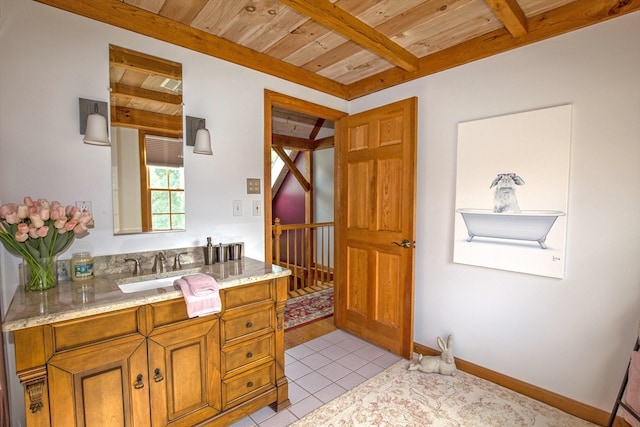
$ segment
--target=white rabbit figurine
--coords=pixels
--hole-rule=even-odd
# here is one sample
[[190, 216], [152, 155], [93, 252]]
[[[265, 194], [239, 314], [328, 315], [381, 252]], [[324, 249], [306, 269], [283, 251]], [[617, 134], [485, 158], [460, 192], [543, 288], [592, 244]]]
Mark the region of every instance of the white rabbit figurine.
[[419, 355], [419, 358], [417, 362], [413, 362], [408, 368], [408, 370], [418, 370], [427, 373], [439, 373], [445, 375], [456, 376], [457, 370], [452, 352], [452, 336], [449, 334], [446, 344], [442, 338], [438, 337], [437, 340], [439, 346], [441, 350], [440, 356], [427, 356]]

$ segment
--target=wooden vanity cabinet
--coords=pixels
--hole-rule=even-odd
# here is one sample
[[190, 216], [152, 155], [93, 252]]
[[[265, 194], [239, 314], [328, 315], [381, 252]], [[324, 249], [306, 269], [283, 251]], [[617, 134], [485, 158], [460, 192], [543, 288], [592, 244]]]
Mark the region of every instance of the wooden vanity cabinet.
[[183, 298], [145, 305], [92, 316], [14, 331], [18, 375], [25, 388], [26, 421], [28, 427], [77, 426], [164, 426], [227, 425], [271, 403], [278, 410], [289, 405], [287, 383], [284, 373], [284, 304], [286, 300], [286, 277], [220, 290], [224, 310], [219, 314], [189, 320]]
[[[135, 310], [126, 310], [48, 326], [53, 356], [47, 360], [48, 371], [51, 426], [104, 426], [108, 425], [131, 426], [190, 426], [217, 415], [220, 411], [219, 356], [219, 316], [188, 319], [182, 300], [174, 300], [140, 307]], [[125, 335], [101, 342], [100, 331], [107, 326], [112, 336], [114, 328]], [[94, 331], [90, 346], [79, 331]], [[168, 320], [162, 313], [172, 313]], [[68, 343], [73, 338], [76, 343]]]

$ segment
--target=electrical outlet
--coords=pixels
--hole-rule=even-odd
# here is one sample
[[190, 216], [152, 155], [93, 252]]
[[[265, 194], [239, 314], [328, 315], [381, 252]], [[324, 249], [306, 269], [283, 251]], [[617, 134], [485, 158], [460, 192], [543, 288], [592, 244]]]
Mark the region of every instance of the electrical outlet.
[[233, 216], [242, 216], [242, 201], [240, 200], [234, 200], [233, 203]]
[[260, 179], [258, 178], [247, 178], [247, 194], [260, 194], [261, 190], [260, 185]]
[[259, 200], [254, 200], [253, 202], [253, 206], [252, 213], [253, 211], [253, 216], [261, 216], [262, 212], [261, 201]]
[[90, 201], [76, 201], [75, 204], [78, 209], [82, 211], [85, 211], [92, 212], [92, 202]]

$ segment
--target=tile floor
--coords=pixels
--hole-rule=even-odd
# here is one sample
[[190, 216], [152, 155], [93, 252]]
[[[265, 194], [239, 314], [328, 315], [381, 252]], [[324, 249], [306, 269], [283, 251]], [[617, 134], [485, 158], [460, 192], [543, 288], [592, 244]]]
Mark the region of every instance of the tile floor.
[[400, 357], [341, 330], [337, 330], [286, 350], [285, 355], [285, 373], [289, 382], [289, 398], [292, 405], [277, 413], [270, 407], [266, 407], [235, 423], [232, 427], [285, 427], [303, 417], [310, 412], [337, 397], [400, 360]]

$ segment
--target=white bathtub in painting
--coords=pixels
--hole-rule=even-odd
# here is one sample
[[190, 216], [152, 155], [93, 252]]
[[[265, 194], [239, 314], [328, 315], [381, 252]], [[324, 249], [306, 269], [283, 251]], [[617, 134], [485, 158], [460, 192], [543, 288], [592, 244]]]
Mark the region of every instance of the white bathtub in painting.
[[468, 243], [475, 237], [482, 237], [502, 239], [533, 241], [537, 242], [542, 249], [546, 249], [545, 240], [554, 223], [559, 216], [564, 216], [565, 212], [547, 210], [523, 211], [519, 213], [496, 213], [488, 209], [472, 209], [463, 208], [455, 210], [462, 216], [468, 231]]

